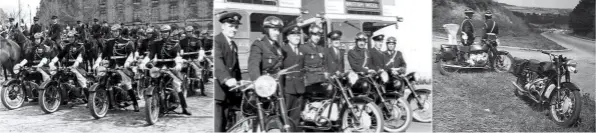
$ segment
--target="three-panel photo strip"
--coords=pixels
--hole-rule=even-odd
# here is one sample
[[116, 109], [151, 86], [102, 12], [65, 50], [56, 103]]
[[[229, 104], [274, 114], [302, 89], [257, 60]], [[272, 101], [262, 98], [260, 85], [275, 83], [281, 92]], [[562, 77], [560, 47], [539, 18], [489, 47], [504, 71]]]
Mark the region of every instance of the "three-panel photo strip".
[[53, 133], [106, 132], [161, 132], [184, 133], [234, 132], [258, 133], [273, 132], [363, 132], [368, 133], [429, 132], [596, 132], [596, 69], [595, 0], [0, 0], [0, 132], [48, 132]]

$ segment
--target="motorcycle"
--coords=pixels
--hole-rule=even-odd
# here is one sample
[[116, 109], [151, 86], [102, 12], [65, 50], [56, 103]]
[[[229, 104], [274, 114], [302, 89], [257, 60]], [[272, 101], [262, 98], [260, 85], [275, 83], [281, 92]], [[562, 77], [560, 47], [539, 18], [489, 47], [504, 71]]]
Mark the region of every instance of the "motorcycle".
[[[194, 73], [197, 70], [191, 69], [190, 63], [192, 63], [193, 62], [188, 62], [186, 65], [184, 72], [184, 76], [186, 76], [184, 83], [184, 86], [188, 88], [188, 93], [191, 93], [187, 95], [193, 95], [196, 93], [195, 89], [205, 89], [205, 85], [208, 81], [207, 76], [206, 78], [207, 70], [204, 66], [201, 65], [199, 66], [200, 70], [196, 72], [202, 76], [196, 77]], [[188, 53], [184, 53], [183, 56], [188, 55], [198, 54], [200, 52], [186, 52]]]
[[383, 127], [384, 130], [390, 132], [403, 132], [408, 128], [412, 121], [412, 112], [410, 107], [408, 103], [404, 98], [405, 96], [403, 90], [398, 90], [402, 88], [385, 87], [385, 84], [388, 83], [389, 77], [386, 71], [381, 70], [377, 72], [376, 71], [366, 72], [359, 72], [358, 74], [360, 78], [357, 82], [359, 82], [362, 84], [369, 84], [365, 86], [373, 87], [369, 90], [362, 93], [373, 99], [383, 113], [383, 120], [385, 123]]
[[[60, 105], [65, 105], [69, 102], [73, 102], [79, 99], [84, 100], [81, 102], [87, 102], [88, 90], [83, 90], [76, 82], [76, 77], [74, 73], [69, 69], [74, 69], [72, 68], [59, 66], [58, 68], [54, 68], [50, 67], [50, 73], [52, 73], [51, 79], [43, 83], [39, 89], [39, 96], [40, 106], [42, 110], [46, 113], [52, 113], [58, 110]], [[88, 84], [93, 84], [92, 77], [88, 77]], [[84, 91], [81, 96], [80, 91]]]
[[323, 94], [314, 94], [314, 92], [308, 92], [305, 94], [309, 95], [305, 100], [305, 105], [306, 105], [301, 114], [302, 120], [299, 127], [314, 130], [334, 130], [348, 132], [354, 131], [373, 132], [382, 132], [385, 125], [383, 119], [382, 112], [374, 101], [374, 100], [368, 97], [365, 92], [371, 88], [358, 81], [357, 83], [358, 78], [355, 73], [348, 73], [331, 76], [326, 84], [327, 88]]
[[[98, 82], [90, 87], [89, 92], [89, 97], [90, 101], [88, 105], [92, 116], [96, 119], [104, 117], [107, 113], [109, 109], [118, 108], [125, 108], [131, 106], [129, 102], [131, 98], [129, 92], [122, 88], [120, 83], [122, 80], [118, 70], [126, 69], [127, 68], [118, 67], [114, 69], [108, 69], [108, 63], [103, 63], [105, 64], [99, 66], [97, 69]], [[136, 93], [132, 95], [136, 97]]]
[[33, 67], [26, 67], [22, 66], [20, 67], [14, 67], [14, 71], [16, 74], [16, 79], [12, 79], [7, 81], [2, 84], [2, 89], [0, 93], [1, 97], [0, 99], [5, 108], [11, 110], [19, 108], [24, 104], [25, 100], [30, 99], [37, 100], [37, 89], [42, 82], [41, 74], [35, 70], [39, 67], [31, 66]]
[[469, 46], [464, 46], [455, 44], [442, 44], [440, 50], [436, 55], [435, 62], [439, 64], [439, 70], [442, 75], [448, 75], [455, 72], [459, 71], [461, 69], [491, 69], [497, 72], [507, 72], [511, 67], [511, 62], [514, 58], [506, 51], [500, 51], [496, 49], [499, 43], [498, 43], [496, 34], [492, 33], [487, 33], [486, 39], [482, 39], [481, 43], [475, 43]]
[[542, 52], [550, 57], [551, 61], [540, 62], [533, 59], [529, 60], [521, 59], [516, 60], [514, 75], [517, 77], [516, 81], [511, 83], [515, 86], [515, 94], [519, 96], [524, 96], [529, 98], [533, 101], [540, 104], [549, 106], [549, 113], [551, 118], [559, 125], [569, 127], [578, 121], [581, 110], [581, 98], [580, 89], [575, 84], [571, 82], [570, 76], [570, 72], [577, 73], [577, 63], [562, 55], [558, 55], [543, 51]]
[[287, 72], [290, 70], [298, 66], [296, 65], [279, 71], [275, 74], [262, 75], [253, 82], [247, 81], [241, 81], [241, 84], [229, 90], [238, 91], [242, 93], [240, 106], [238, 107], [239, 111], [233, 110], [229, 110], [227, 118], [232, 118], [232, 124], [228, 125], [227, 132], [278, 132], [276, 131], [290, 132], [295, 131], [294, 128], [296, 124], [293, 120], [289, 119], [287, 115], [287, 111], [284, 98], [284, 90], [279, 85], [278, 81], [281, 76], [295, 72]]
[[[171, 72], [174, 68], [168, 68], [164, 65], [162, 68], [154, 67], [150, 62], [146, 67], [150, 69], [149, 72], [150, 77], [152, 78], [148, 88], [144, 91], [145, 93], [145, 109], [146, 121], [151, 125], [155, 124], [161, 116], [168, 114], [183, 114], [173, 111], [178, 107], [178, 103], [174, 103], [174, 99], [172, 95], [177, 95], [177, 92], [173, 88], [174, 77], [178, 77]], [[162, 62], [174, 62], [174, 59], [158, 59], [153, 62], [157, 63]], [[182, 92], [186, 93], [186, 88], [181, 86]], [[186, 79], [180, 79], [183, 81]], [[182, 98], [179, 99], [182, 100]]]
[[418, 80], [418, 76], [413, 72], [406, 74], [405, 75], [401, 73], [399, 68], [392, 68], [390, 74], [389, 81], [385, 84], [390, 92], [391, 90], [403, 93], [403, 98], [406, 98], [406, 100], [409, 104], [411, 110], [412, 108], [412, 117], [415, 121], [427, 123], [432, 121], [432, 90], [424, 88], [419, 88], [415, 86], [415, 82]]

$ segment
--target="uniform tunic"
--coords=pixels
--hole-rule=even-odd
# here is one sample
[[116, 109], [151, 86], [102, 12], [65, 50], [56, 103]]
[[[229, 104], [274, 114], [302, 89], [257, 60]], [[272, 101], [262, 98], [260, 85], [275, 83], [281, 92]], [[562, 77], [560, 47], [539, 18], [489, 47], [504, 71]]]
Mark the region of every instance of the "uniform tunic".
[[300, 46], [300, 50], [303, 54], [304, 58], [305, 81], [305, 85], [308, 86], [317, 83], [323, 82], [325, 81], [324, 72], [326, 72], [325, 67], [325, 62], [324, 48], [315, 44], [316, 43], [314, 43], [310, 41], [305, 44]]
[[271, 74], [275, 73], [280, 70], [283, 58], [282, 52], [277, 42], [272, 41], [267, 37], [263, 37], [262, 39], [254, 41], [250, 48], [250, 52], [248, 64], [248, 69], [251, 80], [256, 80], [260, 76], [267, 73]]

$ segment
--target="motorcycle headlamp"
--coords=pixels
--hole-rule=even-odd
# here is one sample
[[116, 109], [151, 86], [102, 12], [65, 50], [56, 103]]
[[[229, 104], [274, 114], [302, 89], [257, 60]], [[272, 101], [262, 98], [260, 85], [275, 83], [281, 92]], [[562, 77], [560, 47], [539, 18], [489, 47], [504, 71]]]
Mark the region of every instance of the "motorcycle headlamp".
[[19, 73], [22, 66], [18, 65], [17, 65], [13, 67], [13, 72], [15, 73]]
[[107, 69], [105, 66], [98, 66], [97, 69], [97, 75], [100, 76], [105, 76]]
[[389, 79], [388, 73], [386, 71], [382, 71], [380, 74], [380, 77], [383, 83], [387, 83]]
[[57, 68], [55, 67], [51, 67], [49, 68], [50, 74], [51, 75], [53, 75], [57, 73]]
[[412, 72], [408, 74], [407, 73], [406, 78], [410, 81], [418, 81], [419, 79], [419, 75], [417, 74], [418, 73]]
[[358, 75], [355, 73], [351, 71], [351, 72], [348, 73], [348, 79], [350, 84], [354, 85], [358, 79]]
[[577, 66], [577, 62], [570, 60], [566, 62], [567, 68], [568, 70], [572, 72], [577, 73], [577, 68], [576, 68]]
[[269, 97], [273, 95], [276, 92], [277, 84], [274, 78], [268, 75], [263, 75], [265, 76], [260, 76], [254, 83], [255, 91], [258, 96], [263, 97]]
[[161, 74], [160, 69], [156, 67], [152, 67], [154, 68], [151, 68], [149, 72], [150, 76], [150, 77], [155, 78], [159, 77]]

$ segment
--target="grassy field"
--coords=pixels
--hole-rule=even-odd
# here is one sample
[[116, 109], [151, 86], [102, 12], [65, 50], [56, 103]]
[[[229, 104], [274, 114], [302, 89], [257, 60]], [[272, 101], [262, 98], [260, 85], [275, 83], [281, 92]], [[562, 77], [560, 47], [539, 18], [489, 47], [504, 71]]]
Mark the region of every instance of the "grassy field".
[[509, 81], [514, 80], [514, 76], [508, 73], [480, 72], [471, 72], [455, 74], [448, 76], [441, 75], [438, 71], [438, 66], [435, 64], [433, 75], [433, 130], [439, 132], [595, 132], [595, 101], [586, 94], [582, 97], [581, 123], [574, 127], [569, 128], [557, 126], [547, 115], [547, 110], [538, 107], [528, 100], [514, 96], [514, 88]]

